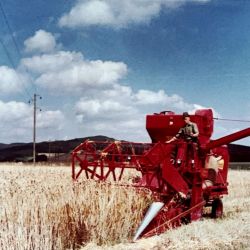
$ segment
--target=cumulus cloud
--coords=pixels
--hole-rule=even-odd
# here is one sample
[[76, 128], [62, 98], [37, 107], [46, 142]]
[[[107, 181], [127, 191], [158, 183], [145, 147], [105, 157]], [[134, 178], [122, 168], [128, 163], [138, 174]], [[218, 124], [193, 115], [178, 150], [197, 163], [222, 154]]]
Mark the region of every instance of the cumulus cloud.
[[61, 129], [63, 126], [64, 120], [65, 118], [63, 113], [59, 110], [53, 110], [55, 111], [48, 110], [50, 111], [46, 111], [38, 113], [37, 118], [37, 126], [38, 128], [47, 129], [52, 128], [57, 129]]
[[35, 55], [31, 57], [21, 59], [21, 65], [26, 68], [32, 73], [37, 74], [43, 74], [49, 71], [52, 72], [56, 72], [67, 69], [73, 65], [77, 65], [78, 64], [84, 60], [82, 53], [77, 52], [63, 51], [60, 51], [50, 54]]
[[206, 107], [198, 104], [194, 104], [192, 109], [189, 110], [190, 115], [191, 114], [194, 114], [197, 109], [208, 109], [206, 108], [212, 109], [213, 113], [213, 117], [216, 118], [221, 118], [221, 114], [218, 112], [212, 107]]
[[[39, 53], [22, 59], [19, 68], [20, 70], [30, 72], [34, 79], [34, 83], [51, 94], [55, 93], [64, 96], [70, 96], [74, 95], [73, 99], [68, 108], [75, 114], [75, 124], [65, 120], [61, 111], [57, 110], [38, 113], [38, 127], [42, 129], [59, 128], [66, 122], [68, 131], [72, 132], [71, 126], [74, 126], [75, 130], [80, 130], [82, 134], [76, 136], [87, 136], [91, 135], [102, 134], [120, 139], [133, 140], [149, 140], [145, 128], [145, 115], [164, 110], [171, 110], [177, 112], [192, 111], [203, 106], [186, 102], [183, 97], [176, 94], [168, 94], [164, 89], [155, 90], [141, 89], [135, 90], [129, 85], [125, 85], [121, 82], [128, 75], [128, 68], [126, 64], [122, 62], [95, 60], [88, 60], [82, 53], [73, 51], [62, 51], [58, 50], [41, 52], [41, 49]], [[31, 108], [24, 105], [26, 109], [27, 118], [22, 118], [22, 127], [26, 124], [32, 124], [32, 112]], [[78, 95], [83, 96], [77, 100]], [[57, 47], [56, 43], [53, 48]]]
[[[9, 142], [12, 141], [14, 142], [19, 141], [31, 141], [33, 121], [33, 111], [32, 106], [22, 102], [12, 101], [8, 102], [4, 102], [0, 100], [0, 113], [1, 121], [0, 125], [1, 133], [1, 138], [2, 142], [5, 141]], [[47, 130], [51, 128], [53, 132], [61, 128], [60, 124], [64, 124], [64, 117], [63, 113], [59, 110], [53, 111], [46, 111], [38, 113], [37, 118], [37, 128], [46, 130], [46, 132], [52, 132]]]
[[95, 25], [109, 26], [115, 28], [121, 28], [125, 27], [130, 24], [137, 24], [150, 22], [154, 17], [158, 16], [161, 10], [168, 9], [174, 9], [179, 7], [187, 3], [205, 3], [211, 0], [154, 0], [156, 1], [148, 0], [119, 0], [121, 1], [113, 0], [78, 0], [69, 12], [64, 14], [59, 20], [59, 25], [62, 27], [81, 27]]
[[147, 90], [143, 89], [140, 89], [135, 95], [135, 99], [138, 104], [146, 105], [146, 104], [150, 105], [151, 104], [158, 104], [166, 106], [170, 106], [176, 109], [184, 110], [188, 110], [194, 107], [193, 106], [193, 105], [186, 103], [183, 99], [183, 98], [178, 95], [175, 94], [171, 96], [167, 95], [164, 90], [154, 91]]
[[32, 113], [32, 108], [28, 105], [22, 102], [18, 102], [14, 101], [6, 102], [0, 101], [0, 115], [2, 123], [0, 124], [7, 123], [11, 123], [15, 121], [18, 125], [19, 126], [28, 126], [27, 122], [27, 118], [29, 118]]
[[78, 121], [83, 127], [85, 131], [90, 131], [95, 134], [100, 134], [104, 133], [121, 139], [138, 140], [148, 141], [149, 139], [145, 130], [145, 118], [146, 114], [157, 112], [164, 110], [170, 110], [181, 113], [182, 111], [193, 110], [199, 107], [195, 104], [185, 102], [181, 96], [175, 95], [169, 95], [163, 90], [154, 91], [142, 89], [135, 91], [130, 87], [119, 84], [115, 84], [112, 88], [96, 92], [95, 95], [91, 95], [81, 98], [75, 105], [75, 111]]
[[24, 41], [25, 49], [26, 52], [51, 52], [55, 50], [57, 45], [56, 44], [56, 40], [55, 36], [51, 33], [40, 29], [41, 30], [36, 31], [34, 35], [35, 36], [33, 36], [29, 38]]
[[58, 51], [57, 53], [38, 55], [28, 58], [24, 58], [21, 63], [23, 67], [32, 72], [36, 75], [35, 83], [39, 86], [51, 90], [56, 90], [61, 89], [62, 91], [77, 92], [91, 88], [99, 88], [105, 86], [111, 86], [124, 77], [127, 73], [127, 65], [122, 62], [105, 61], [97, 60], [90, 61], [85, 59], [81, 53], [65, 51]]
[[98, 117], [108, 117], [106, 116], [111, 112], [113, 117], [115, 113], [122, 114], [124, 115], [133, 110], [132, 107], [126, 106], [121, 103], [117, 101], [109, 100], [105, 100], [91, 99], [91, 100], [82, 98], [78, 103], [77, 101], [76, 107], [77, 113], [81, 113], [85, 114], [89, 116], [94, 116], [98, 115]]
[[0, 66], [0, 94], [9, 94], [18, 93], [22, 92], [23, 88], [27, 87], [29, 83], [27, 76], [13, 69], [6, 66]]

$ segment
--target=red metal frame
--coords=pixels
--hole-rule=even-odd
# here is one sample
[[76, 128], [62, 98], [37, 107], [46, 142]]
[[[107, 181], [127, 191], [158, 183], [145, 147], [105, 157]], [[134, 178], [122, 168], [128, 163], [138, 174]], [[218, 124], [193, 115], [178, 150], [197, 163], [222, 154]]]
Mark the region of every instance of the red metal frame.
[[[211, 110], [199, 110], [190, 118], [197, 123], [200, 132], [199, 139], [199, 143], [189, 143], [180, 140], [170, 144], [165, 143], [166, 137], [170, 137], [175, 135], [183, 124], [182, 115], [176, 115], [172, 112], [165, 112], [148, 116], [146, 127], [153, 143], [138, 143], [114, 141], [112, 142], [96, 142], [87, 140], [74, 149], [72, 153], [72, 177], [76, 182], [84, 172], [86, 178], [104, 181], [120, 181], [122, 178], [126, 169], [134, 169], [140, 172], [141, 175], [133, 185], [139, 187], [144, 187], [151, 190], [156, 200], [162, 201], [165, 205], [143, 233], [145, 237], [155, 234], [161, 233], [170, 227], [175, 227], [181, 225], [182, 221], [192, 221], [200, 219], [203, 213], [203, 207], [211, 206], [218, 214], [222, 214], [223, 204], [215, 208], [215, 200], [219, 204], [220, 199], [224, 195], [228, 193], [227, 187], [228, 185], [227, 178], [229, 158], [227, 147], [223, 145], [250, 135], [250, 128], [232, 134], [213, 141], [209, 141], [213, 131], [213, 118]], [[213, 159], [220, 159], [220, 166], [213, 168], [205, 164], [210, 158]]]

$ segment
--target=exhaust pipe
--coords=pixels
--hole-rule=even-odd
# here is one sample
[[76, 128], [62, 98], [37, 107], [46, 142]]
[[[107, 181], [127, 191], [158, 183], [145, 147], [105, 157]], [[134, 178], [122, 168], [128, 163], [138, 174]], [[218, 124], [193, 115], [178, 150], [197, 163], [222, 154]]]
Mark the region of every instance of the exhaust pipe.
[[153, 202], [150, 206], [142, 222], [137, 230], [135, 235], [133, 239], [133, 241], [136, 241], [141, 234], [149, 224], [155, 217], [157, 215], [164, 205], [164, 203], [162, 202]]

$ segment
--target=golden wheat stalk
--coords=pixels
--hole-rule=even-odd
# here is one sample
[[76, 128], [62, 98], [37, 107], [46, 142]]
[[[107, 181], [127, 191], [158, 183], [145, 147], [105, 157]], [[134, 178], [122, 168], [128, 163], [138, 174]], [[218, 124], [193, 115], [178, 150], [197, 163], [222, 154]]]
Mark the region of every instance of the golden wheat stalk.
[[[149, 192], [132, 188], [87, 180], [75, 183], [71, 181], [70, 167], [31, 167], [23, 165], [8, 165], [0, 165], [0, 249], [6, 250], [55, 249], [76, 249], [84, 245], [83, 249], [190, 249], [244, 249], [250, 247], [250, 171], [229, 171], [229, 196], [224, 198], [224, 218], [216, 221], [208, 219], [175, 229], [153, 238], [141, 240], [134, 244], [127, 243], [132, 237], [143, 216], [145, 210], [152, 201]], [[127, 175], [128, 182], [132, 177]]]

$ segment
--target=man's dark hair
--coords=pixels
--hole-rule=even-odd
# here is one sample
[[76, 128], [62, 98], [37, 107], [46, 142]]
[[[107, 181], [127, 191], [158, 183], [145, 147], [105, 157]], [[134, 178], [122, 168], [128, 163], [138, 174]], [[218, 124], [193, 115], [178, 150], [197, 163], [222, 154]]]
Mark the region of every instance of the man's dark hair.
[[184, 112], [182, 116], [184, 120], [185, 117], [189, 117], [191, 116], [187, 113], [189, 112]]

